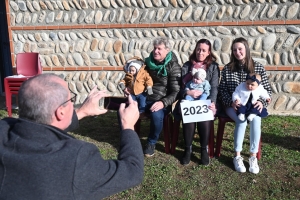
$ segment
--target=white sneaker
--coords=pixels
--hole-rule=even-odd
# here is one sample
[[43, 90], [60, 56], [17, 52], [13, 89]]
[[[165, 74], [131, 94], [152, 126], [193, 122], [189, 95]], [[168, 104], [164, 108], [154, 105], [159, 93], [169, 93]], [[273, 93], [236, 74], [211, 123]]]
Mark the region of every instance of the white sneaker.
[[233, 159], [234, 166], [236, 171], [239, 172], [243, 173], [246, 172], [246, 169], [243, 162], [243, 158], [240, 156], [236, 157]]
[[246, 118], [250, 121], [252, 121], [256, 115], [257, 114], [251, 114]]
[[249, 170], [250, 172], [255, 174], [259, 173], [259, 167], [257, 162], [257, 158], [255, 157], [250, 157], [249, 160], [249, 166], [250, 164]]
[[244, 114], [240, 114], [239, 113], [238, 118], [240, 121], [244, 121], [245, 119], [245, 115]]

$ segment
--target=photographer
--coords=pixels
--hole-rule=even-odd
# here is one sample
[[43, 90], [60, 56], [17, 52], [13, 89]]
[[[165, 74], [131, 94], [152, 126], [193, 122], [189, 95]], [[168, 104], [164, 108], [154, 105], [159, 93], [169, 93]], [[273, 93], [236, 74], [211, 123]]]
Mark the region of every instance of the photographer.
[[142, 183], [144, 162], [142, 148], [134, 127], [139, 115], [137, 104], [129, 97], [129, 106], [125, 109], [125, 104], [121, 104], [119, 111], [121, 123], [121, 138], [118, 159], [114, 160], [104, 160], [96, 146], [86, 142], [78, 140], [67, 134], [66, 130], [72, 130], [78, 126], [78, 120], [85, 117], [104, 114], [108, 110], [101, 110], [98, 105], [100, 99], [106, 96], [105, 91], [98, 91], [95, 87], [80, 108], [74, 112], [72, 100], [74, 100], [70, 93], [66, 82], [54, 74], [41, 74], [24, 82], [19, 91], [19, 119], [11, 118], [6, 118], [0, 121], [0, 167], [0, 199], [61, 199], [65, 200], [72, 199], [100, 199]]

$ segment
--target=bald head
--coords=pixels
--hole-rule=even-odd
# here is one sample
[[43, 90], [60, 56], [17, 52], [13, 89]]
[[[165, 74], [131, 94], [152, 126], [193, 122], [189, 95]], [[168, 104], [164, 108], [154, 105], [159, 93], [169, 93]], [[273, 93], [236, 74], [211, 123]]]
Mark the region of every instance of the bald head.
[[69, 92], [67, 86], [66, 82], [56, 75], [52, 74], [42, 74], [34, 77], [24, 82], [21, 87], [18, 94], [19, 115], [21, 119], [22, 118], [37, 122], [38, 123], [47, 124], [51, 124], [53, 115], [54, 115], [55, 111], [63, 102], [67, 100]]

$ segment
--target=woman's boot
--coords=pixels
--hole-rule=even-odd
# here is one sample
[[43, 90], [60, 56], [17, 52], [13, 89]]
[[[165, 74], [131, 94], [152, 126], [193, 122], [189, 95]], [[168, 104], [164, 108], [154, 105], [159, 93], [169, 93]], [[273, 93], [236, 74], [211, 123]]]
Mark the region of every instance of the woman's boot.
[[205, 148], [201, 148], [201, 163], [204, 165], [208, 165], [209, 163], [209, 157], [206, 146]]
[[184, 155], [183, 156], [181, 160], [181, 164], [184, 165], [188, 165], [190, 163], [192, 150], [192, 146], [188, 146], [190, 147], [185, 147]]

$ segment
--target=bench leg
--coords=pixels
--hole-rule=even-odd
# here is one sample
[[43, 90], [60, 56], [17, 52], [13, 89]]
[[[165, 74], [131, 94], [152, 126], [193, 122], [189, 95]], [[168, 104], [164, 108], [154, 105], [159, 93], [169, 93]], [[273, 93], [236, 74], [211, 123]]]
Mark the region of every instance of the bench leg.
[[220, 157], [221, 146], [222, 144], [223, 137], [225, 126], [225, 124], [226, 122], [219, 118], [218, 123], [217, 137], [216, 142], [216, 148], [215, 155], [216, 157]]
[[214, 156], [214, 121], [211, 121], [211, 127], [209, 139], [209, 146], [208, 144], [209, 148], [208, 148], [209, 150], [209, 154], [210, 158], [213, 158]]
[[180, 123], [182, 121], [175, 120], [174, 118], [173, 128], [172, 135], [173, 133], [172, 137], [171, 152], [171, 154], [174, 154], [175, 152], [176, 147], [178, 140], [179, 135]]
[[139, 137], [140, 135], [140, 131], [141, 119], [138, 119], [135, 125], [134, 124], [134, 128], [136, 132], [138, 135]]
[[164, 137], [165, 149], [165, 153], [168, 154], [170, 153], [170, 128], [168, 128], [172, 126], [172, 124], [169, 124], [169, 118], [168, 120], [169, 116], [167, 115], [166, 115], [163, 120], [163, 125]]

